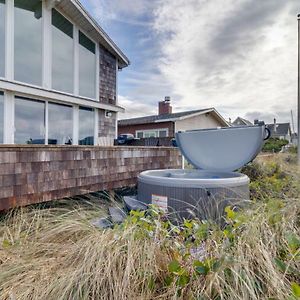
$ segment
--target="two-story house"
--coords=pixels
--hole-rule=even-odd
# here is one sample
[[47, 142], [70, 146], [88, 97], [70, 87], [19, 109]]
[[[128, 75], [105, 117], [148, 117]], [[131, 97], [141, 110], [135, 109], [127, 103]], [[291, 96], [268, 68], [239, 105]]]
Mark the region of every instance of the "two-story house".
[[117, 78], [119, 70], [129, 65], [129, 60], [82, 6], [78, 0], [0, 0], [0, 144], [35, 144], [76, 145], [111, 144], [116, 135], [117, 123], [117, 113], [124, 110], [118, 105], [117, 94]]

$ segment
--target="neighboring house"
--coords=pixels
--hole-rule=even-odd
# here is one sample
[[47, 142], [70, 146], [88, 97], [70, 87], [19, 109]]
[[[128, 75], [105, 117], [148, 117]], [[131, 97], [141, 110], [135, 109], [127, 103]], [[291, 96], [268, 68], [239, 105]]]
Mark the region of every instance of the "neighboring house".
[[129, 133], [138, 138], [161, 137], [175, 137], [175, 132], [187, 130], [208, 128], [225, 127], [229, 126], [228, 122], [217, 112], [215, 108], [208, 108], [196, 110], [172, 113], [172, 108], [170, 104], [170, 98], [166, 97], [164, 101], [159, 102], [158, 115], [154, 115], [143, 117], [119, 120], [118, 123], [118, 133], [121, 134]]
[[271, 131], [271, 137], [274, 138], [284, 139], [290, 142], [291, 144], [292, 140], [292, 135], [291, 130], [290, 123], [277, 123], [276, 119], [274, 119], [274, 123], [272, 124], [266, 124], [267, 128]]
[[9, 144], [55, 144], [74, 145], [111, 144], [116, 135], [117, 113], [124, 110], [118, 105], [117, 96], [117, 74], [119, 70], [129, 65], [129, 60], [82, 6], [78, 0], [0, 0], [0, 143]]
[[251, 122], [243, 118], [239, 117], [238, 116], [234, 122], [232, 122], [233, 127], [234, 126], [249, 126], [254, 125]]

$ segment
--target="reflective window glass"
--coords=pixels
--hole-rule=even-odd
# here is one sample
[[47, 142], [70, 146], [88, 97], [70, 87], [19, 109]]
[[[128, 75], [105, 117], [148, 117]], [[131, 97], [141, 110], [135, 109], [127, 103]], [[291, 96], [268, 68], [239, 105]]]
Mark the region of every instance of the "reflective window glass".
[[4, 77], [5, 75], [5, 2], [4, 0], [0, 0], [0, 77]]
[[87, 37], [81, 32], [79, 32], [79, 95], [95, 99], [96, 81], [96, 45]]
[[80, 107], [79, 112], [79, 145], [94, 145], [94, 130], [95, 116], [94, 109], [88, 108]]
[[15, 64], [14, 72], [15, 80], [36, 85], [41, 85], [42, 73], [42, 1], [38, 0], [15, 0], [14, 18], [15, 22], [14, 27], [14, 66]]
[[137, 132], [137, 138], [143, 138], [143, 132]]
[[48, 108], [48, 144], [72, 145], [73, 120], [73, 110], [71, 106], [59, 105], [60, 104], [49, 103]]
[[160, 130], [159, 133], [159, 137], [167, 137], [167, 131], [165, 130]]
[[20, 97], [15, 97], [15, 144], [45, 144], [45, 104], [44, 102], [32, 100]]
[[4, 143], [3, 142], [3, 133], [4, 117], [4, 96], [3, 92], [0, 92], [0, 144]]
[[72, 93], [73, 91], [73, 67], [74, 63], [73, 58], [74, 54], [73, 53], [73, 25], [67, 19], [54, 9], [52, 9], [52, 88], [56, 90]]
[[157, 137], [157, 131], [148, 131], [144, 133], [144, 137], [147, 138], [153, 137]]

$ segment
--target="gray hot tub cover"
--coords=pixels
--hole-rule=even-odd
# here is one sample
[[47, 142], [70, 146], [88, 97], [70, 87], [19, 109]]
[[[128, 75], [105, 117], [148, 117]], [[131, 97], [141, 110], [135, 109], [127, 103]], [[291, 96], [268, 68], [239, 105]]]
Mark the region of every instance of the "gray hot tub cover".
[[179, 148], [184, 157], [193, 165], [197, 168], [213, 171], [231, 172], [238, 169], [254, 159], [261, 150], [266, 134], [266, 130], [264, 125], [255, 125], [253, 126], [231, 127], [208, 129], [203, 129], [180, 132], [176, 133], [176, 141]]

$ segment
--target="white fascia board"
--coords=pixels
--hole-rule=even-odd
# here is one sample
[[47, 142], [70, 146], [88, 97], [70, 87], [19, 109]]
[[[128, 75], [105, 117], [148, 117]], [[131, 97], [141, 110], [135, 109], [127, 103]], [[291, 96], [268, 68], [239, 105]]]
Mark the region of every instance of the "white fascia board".
[[214, 111], [213, 109], [209, 109], [199, 112], [184, 116], [183, 116], [177, 119], [179, 120], [183, 120], [193, 117], [200, 115], [201, 115]]
[[195, 113], [180, 117], [174, 118], [165, 119], [161, 120], [157, 120], [153, 121], [156, 123], [167, 122], [175, 122], [177, 121], [186, 119], [196, 116], [207, 113], [213, 111], [213, 109], [209, 109], [207, 110]]
[[199, 112], [195, 113], [180, 117], [176, 118], [173, 118], [161, 120], [155, 120], [154, 123], [169, 122], [175, 122], [181, 120], [187, 119], [190, 118], [207, 113], [213, 112], [214, 113], [215, 113], [220, 120], [229, 127], [230, 126], [228, 122], [215, 110], [217, 109], [212, 108]]
[[116, 53], [123, 62], [125, 67], [126, 66], [130, 65], [130, 61], [129, 60], [125, 55], [111, 39], [103, 30], [90, 14], [89, 14], [78, 0], [71, 0], [71, 2], [85, 18], [93, 27], [108, 44]]
[[37, 87], [22, 83], [0, 79], [0, 89], [5, 91], [5, 90], [13, 92], [25, 97], [29, 97], [42, 100], [48, 100], [56, 102], [62, 102], [66, 104], [76, 104], [82, 106], [107, 110], [115, 112], [122, 112], [126, 111], [122, 107], [113, 105], [105, 104], [96, 101], [85, 97], [75, 96], [68, 94], [60, 92]]
[[171, 122], [175, 122], [179, 120], [179, 118], [170, 118], [170, 119], [156, 120], [153, 122], [156, 123]]
[[229, 127], [232, 127], [232, 125], [227, 121], [226, 120], [223, 116], [222, 118], [222, 115], [215, 109], [211, 110], [217, 115], [217, 117]]

